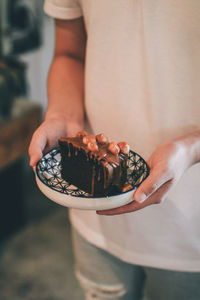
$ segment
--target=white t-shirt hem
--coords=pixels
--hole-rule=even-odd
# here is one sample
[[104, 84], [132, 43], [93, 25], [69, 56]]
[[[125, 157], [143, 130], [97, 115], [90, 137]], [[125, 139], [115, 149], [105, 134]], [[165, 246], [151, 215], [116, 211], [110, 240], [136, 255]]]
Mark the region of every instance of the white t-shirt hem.
[[100, 234], [87, 227], [85, 223], [81, 222], [81, 220], [74, 216], [73, 217], [73, 213], [70, 213], [70, 218], [72, 225], [77, 230], [79, 234], [92, 244], [106, 251], [120, 259], [128, 263], [149, 267], [175, 271], [190, 272], [200, 272], [200, 260], [178, 260], [176, 259], [174, 260], [170, 258], [169, 259], [161, 257], [150, 255], [138, 253], [124, 249], [123, 249], [118, 245], [109, 241], [109, 249], [107, 246], [106, 240], [103, 235]]
[[49, 15], [54, 18], [61, 19], [65, 20], [78, 18], [82, 16], [82, 12], [81, 8], [77, 7], [78, 8], [70, 8], [57, 6], [54, 4], [47, 2], [45, 2], [44, 7], [44, 9], [45, 13]]

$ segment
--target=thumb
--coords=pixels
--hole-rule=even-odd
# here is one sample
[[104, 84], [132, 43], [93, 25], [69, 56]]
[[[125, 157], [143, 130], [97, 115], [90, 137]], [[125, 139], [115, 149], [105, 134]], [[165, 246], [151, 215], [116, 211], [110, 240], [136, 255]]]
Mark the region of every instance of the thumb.
[[37, 163], [42, 157], [42, 152], [38, 152], [37, 154], [32, 154], [30, 157], [30, 166], [34, 168], [34, 166], [35, 168]]
[[40, 134], [36, 132], [33, 136], [29, 147], [30, 165], [30, 166], [35, 167], [38, 161], [42, 158], [43, 154], [43, 151], [47, 143], [47, 139], [45, 135], [41, 134]]
[[163, 173], [161, 172], [156, 168], [151, 171], [149, 176], [146, 179], [136, 190], [133, 196], [134, 200], [141, 203], [143, 202], [156, 191], [160, 188], [163, 184], [171, 179], [168, 173], [166, 172]]

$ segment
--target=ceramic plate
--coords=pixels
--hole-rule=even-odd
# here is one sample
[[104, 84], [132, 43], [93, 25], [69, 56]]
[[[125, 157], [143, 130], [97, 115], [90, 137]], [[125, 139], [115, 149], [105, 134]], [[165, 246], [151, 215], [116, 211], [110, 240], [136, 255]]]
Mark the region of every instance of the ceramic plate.
[[128, 159], [127, 168], [128, 173], [127, 182], [133, 186], [133, 188], [127, 192], [111, 195], [113, 196], [101, 197], [91, 197], [85, 192], [70, 184], [61, 178], [61, 156], [59, 148], [56, 148], [47, 153], [37, 164], [36, 169], [36, 181], [38, 186], [42, 193], [46, 195], [50, 199], [55, 202], [61, 205], [68, 207], [80, 209], [95, 210], [101, 210], [115, 208], [127, 204], [131, 202], [134, 189], [138, 187], [144, 180], [149, 174], [149, 168], [144, 159], [135, 152], [131, 151]]

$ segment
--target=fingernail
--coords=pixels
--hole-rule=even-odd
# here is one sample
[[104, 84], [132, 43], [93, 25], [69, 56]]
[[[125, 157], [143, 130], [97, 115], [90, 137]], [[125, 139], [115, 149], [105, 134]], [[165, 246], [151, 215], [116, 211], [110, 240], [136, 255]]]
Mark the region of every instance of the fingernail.
[[35, 165], [34, 161], [32, 160], [30, 160], [29, 165], [32, 167], [36, 166]]
[[139, 203], [143, 203], [146, 199], [147, 198], [146, 194], [142, 193], [139, 197], [138, 201]]
[[30, 161], [30, 163], [29, 163], [32, 168], [35, 164], [34, 163], [34, 161]]

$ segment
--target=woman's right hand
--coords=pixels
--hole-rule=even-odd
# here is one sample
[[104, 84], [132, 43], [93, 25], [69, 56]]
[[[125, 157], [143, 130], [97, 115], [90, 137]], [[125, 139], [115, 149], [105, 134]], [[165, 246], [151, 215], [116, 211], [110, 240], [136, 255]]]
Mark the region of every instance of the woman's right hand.
[[51, 149], [57, 146], [58, 146], [58, 140], [60, 137], [71, 136], [75, 136], [77, 132], [82, 130], [83, 129], [82, 125], [75, 122], [70, 121], [66, 121], [66, 119], [61, 116], [54, 118], [47, 118], [38, 128], [34, 133], [29, 147], [30, 165], [34, 168], [39, 160], [41, 159], [43, 155]]

